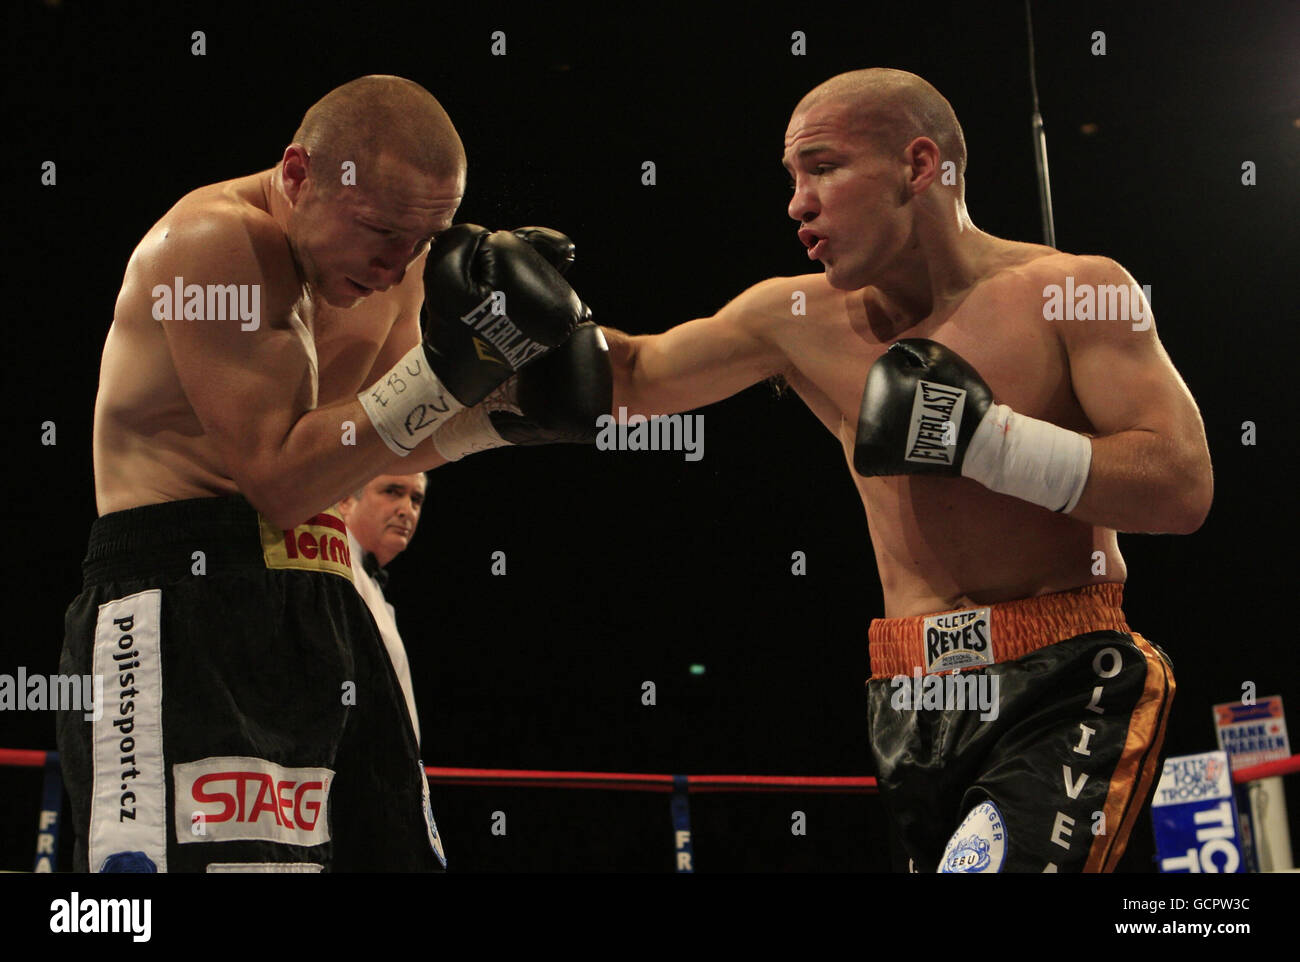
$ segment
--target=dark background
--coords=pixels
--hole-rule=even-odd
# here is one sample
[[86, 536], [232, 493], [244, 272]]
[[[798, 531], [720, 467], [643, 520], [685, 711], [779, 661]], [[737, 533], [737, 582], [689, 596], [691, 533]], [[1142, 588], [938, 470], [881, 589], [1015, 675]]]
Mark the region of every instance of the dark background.
[[[187, 190], [272, 166], [306, 108], [332, 87], [364, 73], [398, 73], [426, 85], [452, 114], [470, 155], [469, 189], [458, 219], [498, 227], [545, 223], [568, 232], [579, 245], [571, 280], [602, 322], [639, 334], [711, 313], [755, 281], [810, 269], [788, 216], [781, 141], [791, 108], [810, 87], [841, 71], [879, 64], [921, 73], [952, 101], [969, 141], [968, 206], [977, 225], [1004, 238], [1041, 240], [1029, 125], [1031, 105], [1022, 3], [793, 9], [782, 15], [636, 5], [620, 15], [553, 3], [546, 17], [437, 5], [109, 5], [20, 1], [6, 6], [6, 364], [1, 409], [9, 457], [0, 504], [8, 557], [1, 673], [57, 671], [64, 608], [80, 589], [79, 563], [94, 514], [90, 434], [100, 352], [127, 257], [143, 232]], [[838, 447], [798, 399], [758, 385], [706, 410], [705, 459], [687, 463], [680, 453], [608, 453], [570, 447], [485, 453], [435, 473], [416, 542], [389, 570], [424, 727], [428, 765], [682, 773], [874, 774], [865, 728], [866, 626], [883, 608], [864, 516]], [[1214, 748], [1210, 704], [1238, 699], [1246, 680], [1297, 709], [1294, 376], [1300, 99], [1296, 8], [1283, 4], [1038, 4], [1035, 8], [1039, 89], [1048, 132], [1058, 247], [1115, 257], [1152, 290], [1160, 337], [1201, 407], [1214, 461], [1217, 497], [1206, 525], [1192, 537], [1124, 535], [1129, 623], [1172, 653], [1179, 687], [1166, 747], [1173, 754]], [[670, 871], [674, 861], [667, 795], [434, 786], [434, 806], [455, 870]], [[876, 870], [889, 864], [880, 800], [853, 796], [693, 796], [696, 865], [703, 871]], [[39, 799], [39, 773], [0, 769], [0, 868], [30, 869]], [[51, 714], [0, 714], [0, 747], [54, 748]], [[1150, 870], [1150, 821], [1136, 828], [1125, 868]], [[490, 553], [507, 552], [508, 576], [489, 576]], [[807, 812], [808, 836], [791, 837], [790, 812]], [[507, 33], [507, 57], [490, 56], [491, 31]], [[57, 161], [58, 186], [40, 185], [42, 161]], [[488, 833], [494, 810], [507, 812], [508, 836]], [[207, 56], [191, 56], [191, 31], [206, 31]], [[807, 56], [791, 56], [791, 31], [806, 31]], [[807, 552], [807, 576], [790, 575], [792, 551]], [[1259, 186], [1241, 185], [1241, 163], [1255, 161]], [[657, 163], [658, 185], [641, 185], [642, 161]], [[1106, 32], [1106, 56], [1090, 55], [1093, 30]], [[57, 446], [39, 443], [44, 421], [57, 424]], [[645, 680], [656, 682], [658, 705], [640, 704]], [[1257, 424], [1258, 444], [1240, 443], [1245, 420]]]

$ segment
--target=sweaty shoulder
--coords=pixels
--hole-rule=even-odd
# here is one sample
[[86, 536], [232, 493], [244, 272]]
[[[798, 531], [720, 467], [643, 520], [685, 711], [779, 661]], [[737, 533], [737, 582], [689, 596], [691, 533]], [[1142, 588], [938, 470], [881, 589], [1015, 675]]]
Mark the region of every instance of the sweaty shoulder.
[[1022, 245], [1037, 253], [1029, 253], [1022, 260], [1007, 267], [996, 275], [1042, 288], [1051, 285], [1063, 285], [1069, 280], [1072, 286], [1087, 284], [1123, 284], [1132, 283], [1133, 279], [1119, 263], [1108, 257], [1097, 255], [1082, 255], [1063, 252], [1036, 245]]
[[1142, 322], [1131, 330], [1141, 331], [1150, 329], [1150, 308], [1143, 291], [1129, 272], [1114, 259], [1104, 256], [1054, 252], [1049, 256], [1034, 259], [1013, 272], [1024, 286], [1026, 297], [1031, 296], [1041, 303], [1043, 319], [1050, 321], [1091, 321], [1095, 323], [1082, 326], [1075, 324], [1054, 325], [1068, 343], [1079, 338], [1126, 331], [1135, 319]]
[[301, 288], [286, 237], [269, 213], [248, 200], [246, 192], [233, 188], [238, 181], [201, 188], [185, 196], [150, 229], [132, 254], [122, 295], [126, 298], [148, 296], [155, 285], [194, 284], [202, 285], [259, 284], [260, 302], [271, 317], [287, 309], [301, 296]]
[[828, 305], [843, 303], [844, 293], [831, 288], [823, 274], [809, 274], [789, 277], [769, 278], [748, 288], [726, 305], [720, 313], [733, 315], [737, 323], [754, 335], [771, 339], [792, 322], [825, 316]]

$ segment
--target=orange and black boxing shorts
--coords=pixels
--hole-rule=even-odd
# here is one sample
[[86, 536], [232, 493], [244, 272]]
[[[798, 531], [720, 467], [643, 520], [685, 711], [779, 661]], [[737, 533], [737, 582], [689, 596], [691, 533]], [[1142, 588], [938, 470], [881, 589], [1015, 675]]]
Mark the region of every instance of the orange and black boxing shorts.
[[374, 621], [353, 583], [346, 527], [335, 510], [322, 513], [286, 532], [269, 525], [241, 496], [178, 501], [110, 513], [94, 522], [83, 567], [83, 590], [66, 611], [62, 671], [103, 677], [102, 713], [60, 712], [57, 738], [76, 831], [75, 869], [96, 872], [192, 872], [439, 871], [442, 851], [404, 698]]
[[881, 797], [911, 870], [921, 872], [1021, 872], [1112, 871], [1122, 854], [1140, 809], [1152, 789], [1175, 687], [1171, 665], [1163, 652], [1127, 627], [1122, 610], [1122, 585], [1099, 584], [1039, 597], [907, 618], [874, 620], [870, 627], [869, 728]]

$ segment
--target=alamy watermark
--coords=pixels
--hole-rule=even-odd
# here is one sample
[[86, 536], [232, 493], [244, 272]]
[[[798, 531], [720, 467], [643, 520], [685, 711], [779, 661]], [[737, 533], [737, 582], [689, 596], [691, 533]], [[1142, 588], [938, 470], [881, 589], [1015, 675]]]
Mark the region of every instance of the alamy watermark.
[[257, 330], [260, 325], [260, 286], [255, 284], [202, 285], [185, 283], [182, 277], [176, 276], [173, 285], [159, 284], [153, 287], [151, 293], [154, 300], [152, 315], [155, 320], [241, 320], [240, 329], [246, 331]]
[[73, 891], [68, 899], [55, 899], [50, 904], [50, 931], [57, 934], [130, 934], [134, 942], [148, 942], [151, 937], [151, 899], [147, 898], [81, 898], [78, 891]]
[[99, 721], [103, 714], [103, 675], [56, 675], [28, 674], [24, 666], [18, 666], [16, 675], [0, 674], [0, 711], [38, 711], [42, 710], [63, 711], [83, 711], [84, 721]]
[[1054, 284], [1043, 287], [1043, 317], [1047, 320], [1112, 320], [1131, 321], [1133, 331], [1149, 330], [1152, 322], [1149, 309], [1152, 293], [1150, 285], [1123, 284], [1111, 285], [1075, 284], [1073, 275], [1066, 275], [1064, 287]]
[[935, 711], [978, 710], [982, 721], [997, 720], [999, 709], [1000, 676], [992, 673], [955, 672], [942, 675], [924, 674], [918, 666], [912, 670], [912, 675], [896, 675], [889, 681], [893, 691], [890, 701], [891, 708], [898, 710], [931, 710]]
[[686, 461], [700, 461], [704, 452], [704, 415], [658, 415], [650, 417], [638, 414], [628, 415], [627, 408], [620, 406], [616, 416], [604, 413], [596, 418], [598, 432], [595, 443], [599, 450], [650, 451], [684, 451]]

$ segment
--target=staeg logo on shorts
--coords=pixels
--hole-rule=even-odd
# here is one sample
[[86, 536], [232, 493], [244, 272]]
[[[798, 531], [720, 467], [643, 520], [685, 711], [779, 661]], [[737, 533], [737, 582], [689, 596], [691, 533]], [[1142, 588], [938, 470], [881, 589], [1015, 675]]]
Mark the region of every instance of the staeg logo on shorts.
[[258, 757], [213, 757], [173, 766], [176, 841], [183, 843], [237, 840], [259, 840], [307, 846], [329, 842], [327, 802], [334, 771], [324, 768], [285, 768]]

